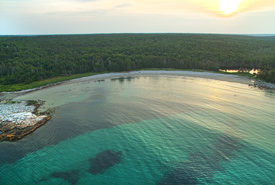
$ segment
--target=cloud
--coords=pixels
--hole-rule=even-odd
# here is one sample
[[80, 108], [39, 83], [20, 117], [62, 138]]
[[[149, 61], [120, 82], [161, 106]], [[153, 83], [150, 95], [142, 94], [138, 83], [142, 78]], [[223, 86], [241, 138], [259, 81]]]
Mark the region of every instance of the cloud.
[[72, 0], [74, 1], [87, 2], [98, 1], [96, 0]]
[[112, 1], [106, 0], [104, 4], [103, 1], [105, 0], [101, 0], [101, 2], [97, 1], [90, 2], [84, 5], [77, 3], [73, 3], [69, 7], [67, 3], [67, 8], [62, 8], [48, 9], [50, 10], [45, 12], [45, 15], [51, 15], [58, 16], [56, 15], [63, 16], [78, 16], [76, 17], [83, 16], [81, 17], [89, 16], [87, 17], [92, 16], [94, 17], [98, 15], [99, 17], [103, 14], [119, 15], [120, 14], [126, 9], [132, 5], [129, 3], [125, 3], [122, 1], [117, 0], [116, 2], [110, 3]]
[[[166, 15], [191, 16], [202, 15], [221, 16], [220, 6], [221, 0], [200, 0], [0, 0], [1, 11], [9, 12], [20, 14], [20, 13], [25, 14], [26, 13], [35, 15], [38, 14], [63, 14], [69, 15], [70, 11], [72, 15], [80, 14], [85, 15], [99, 13], [97, 14], [107, 13], [121, 15], [147, 15], [145, 14]], [[240, 0], [239, 7], [234, 15], [252, 11], [263, 11], [273, 9], [275, 8], [275, 0]]]
[[119, 5], [118, 5], [114, 8], [122, 8], [131, 6], [131, 4], [129, 3], [124, 3]]
[[243, 0], [240, 4], [240, 10], [245, 11], [259, 11], [275, 9], [275, 1], [273, 0]]
[[274, 24], [272, 24], [275, 10], [275, 0], [242, 0], [239, 4], [237, 12], [224, 20], [220, 10], [220, 0], [202, 0], [0, 0], [0, 29], [0, 33], [62, 33], [121, 32], [202, 32], [208, 33], [212, 32], [217, 33], [274, 33]]
[[[207, 2], [204, 0], [169, 0], [171, 1], [163, 0], [132, 0], [132, 3], [136, 6], [130, 10], [135, 13], [160, 14], [175, 14], [179, 15], [192, 14], [206, 14], [214, 16], [221, 16], [222, 12], [220, 9], [221, 0], [207, 0]], [[234, 15], [250, 11], [258, 11], [275, 10], [275, 0], [241, 0], [237, 9], [236, 14], [232, 14]]]

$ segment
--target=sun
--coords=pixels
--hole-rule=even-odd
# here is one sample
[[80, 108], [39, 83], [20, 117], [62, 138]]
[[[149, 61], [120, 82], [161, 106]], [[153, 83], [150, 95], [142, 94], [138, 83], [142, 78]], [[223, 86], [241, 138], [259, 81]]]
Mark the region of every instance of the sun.
[[219, 10], [223, 12], [225, 15], [229, 15], [235, 12], [236, 11], [237, 11], [239, 3], [243, 0], [220, 0], [220, 8]]

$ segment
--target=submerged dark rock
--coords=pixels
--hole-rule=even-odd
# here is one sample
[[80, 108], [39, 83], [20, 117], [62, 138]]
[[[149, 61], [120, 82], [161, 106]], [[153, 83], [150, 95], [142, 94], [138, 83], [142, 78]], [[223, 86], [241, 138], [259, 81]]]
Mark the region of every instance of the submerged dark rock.
[[161, 181], [156, 184], [158, 185], [195, 185], [197, 184], [197, 180], [193, 173], [187, 169], [181, 168], [177, 168], [172, 172], [165, 176], [164, 177]]
[[187, 185], [193, 185], [197, 184], [197, 179], [204, 179], [207, 183], [211, 183], [216, 172], [225, 170], [224, 169], [220, 162], [230, 162], [230, 159], [234, 157], [234, 152], [239, 151], [241, 145], [239, 142], [239, 138], [225, 134], [221, 134], [216, 140], [213, 148], [201, 148], [200, 151], [194, 152], [189, 152], [186, 162], [178, 162], [177, 167], [173, 168], [166, 174], [163, 177], [158, 183], [158, 185], [182, 185], [180, 184]]
[[79, 179], [80, 178], [79, 175], [79, 170], [71, 170], [73, 171], [63, 172], [55, 172], [51, 174], [51, 177], [57, 178], [61, 178], [69, 182], [70, 184], [75, 185]]
[[111, 150], [106, 150], [102, 152], [97, 154], [95, 158], [92, 158], [88, 161], [90, 161], [90, 165], [89, 172], [94, 175], [98, 174], [99, 173], [104, 173], [104, 171], [117, 164], [121, 161], [121, 159], [122, 151], [116, 152], [115, 152]]

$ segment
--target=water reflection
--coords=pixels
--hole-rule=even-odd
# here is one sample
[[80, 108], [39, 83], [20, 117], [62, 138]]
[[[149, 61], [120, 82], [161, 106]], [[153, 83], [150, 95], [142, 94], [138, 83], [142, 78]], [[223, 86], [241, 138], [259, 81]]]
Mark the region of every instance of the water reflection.
[[122, 77], [116, 78], [112, 78], [111, 81], [117, 81], [117, 80], [121, 83], [125, 82], [126, 81], [130, 82], [132, 80], [136, 78], [137, 77], [133, 77], [129, 76], [127, 77]]

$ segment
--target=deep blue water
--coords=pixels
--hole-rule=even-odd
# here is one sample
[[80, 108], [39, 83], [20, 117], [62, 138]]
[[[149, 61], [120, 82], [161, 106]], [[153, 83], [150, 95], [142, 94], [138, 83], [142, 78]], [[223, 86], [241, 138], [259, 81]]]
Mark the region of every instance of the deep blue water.
[[58, 108], [49, 122], [30, 135], [19, 141], [11, 143], [7, 142], [0, 143], [0, 184], [19, 184], [112, 184], [116, 185], [127, 184], [139, 185], [150, 184], [275, 184], [275, 113], [275, 93], [267, 91], [255, 89], [242, 84], [206, 79], [174, 76], [122, 78], [90, 83], [93, 88], [85, 92], [88, 98], [74, 103], [69, 103]]

